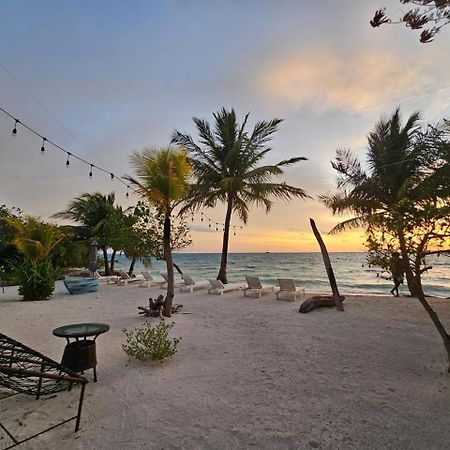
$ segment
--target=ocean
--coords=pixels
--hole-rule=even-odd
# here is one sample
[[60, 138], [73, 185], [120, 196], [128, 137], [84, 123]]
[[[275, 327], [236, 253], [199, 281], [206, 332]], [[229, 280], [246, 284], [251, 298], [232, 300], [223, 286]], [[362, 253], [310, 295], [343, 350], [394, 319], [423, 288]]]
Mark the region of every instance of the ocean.
[[[330, 288], [326, 273], [320, 253], [229, 253], [228, 258], [228, 282], [245, 282], [245, 275], [257, 275], [265, 284], [276, 284], [277, 278], [293, 278], [298, 285], [304, 287], [307, 292], [329, 292]], [[377, 267], [370, 268], [366, 263], [366, 253], [357, 253], [344, 252], [340, 253], [329, 253], [340, 292], [344, 293], [369, 294], [388, 294], [393, 285]], [[220, 253], [174, 253], [174, 261], [184, 273], [188, 274], [195, 280], [216, 279], [220, 261]], [[426, 294], [442, 297], [450, 297], [450, 257], [442, 256], [426, 259], [433, 269], [423, 276], [424, 290]], [[149, 271], [156, 275], [166, 272], [165, 262], [152, 259], [152, 263]], [[116, 255], [116, 268], [128, 268], [129, 260], [123, 255]], [[135, 267], [135, 273], [145, 269], [142, 263], [138, 262]], [[407, 286], [400, 286], [400, 293], [408, 294]]]

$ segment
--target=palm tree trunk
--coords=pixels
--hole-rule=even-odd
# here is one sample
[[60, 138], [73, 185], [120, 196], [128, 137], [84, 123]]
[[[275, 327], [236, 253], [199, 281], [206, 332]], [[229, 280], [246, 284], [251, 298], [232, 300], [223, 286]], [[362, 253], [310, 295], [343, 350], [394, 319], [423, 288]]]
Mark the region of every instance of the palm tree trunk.
[[106, 246], [102, 246], [102, 249], [104, 260], [105, 274], [106, 276], [111, 275], [109, 265], [107, 250], [107, 248]]
[[111, 274], [115, 273], [114, 272], [115, 260], [116, 253], [116, 249], [113, 249], [113, 252], [111, 256], [110, 267]]
[[128, 275], [131, 276], [133, 275], [134, 268], [136, 261], [136, 257], [132, 257], [132, 258], [129, 268]]
[[171, 317], [171, 313], [174, 295], [174, 269], [172, 255], [171, 244], [170, 246], [171, 224], [170, 215], [165, 217], [164, 225], [163, 238], [164, 254], [164, 258], [166, 262], [167, 272], [168, 277], [167, 280], [167, 290], [166, 297], [164, 305], [164, 316]]
[[224, 227], [223, 242], [221, 258], [220, 268], [219, 272], [217, 276], [217, 280], [220, 280], [224, 284], [228, 284], [227, 277], [227, 259], [228, 255], [229, 235], [233, 204], [233, 198], [231, 194], [228, 194], [228, 201]]
[[[435, 327], [442, 338], [445, 349], [447, 353], [448, 365], [447, 371], [450, 373], [450, 336], [436, 313], [426, 299], [423, 290], [420, 280], [420, 276], [415, 276], [409, 262], [404, 236], [399, 236], [400, 247], [403, 261], [404, 261], [404, 267], [409, 289], [412, 295], [418, 299], [430, 317]], [[416, 281], [418, 277], [419, 282]]]

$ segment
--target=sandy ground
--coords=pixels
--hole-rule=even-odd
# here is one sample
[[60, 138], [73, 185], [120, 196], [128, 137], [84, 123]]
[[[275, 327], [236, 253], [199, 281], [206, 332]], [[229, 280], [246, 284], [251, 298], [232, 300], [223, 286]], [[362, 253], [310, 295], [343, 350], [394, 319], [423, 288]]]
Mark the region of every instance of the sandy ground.
[[[192, 314], [176, 314], [173, 335], [182, 337], [178, 353], [170, 360], [162, 363], [130, 361], [120, 348], [125, 339], [121, 329], [139, 326], [144, 320], [137, 312], [136, 306], [147, 304], [147, 298], [162, 291], [156, 288], [101, 286], [98, 293], [75, 296], [66, 295], [63, 285], [58, 284], [54, 298], [47, 302], [20, 302], [14, 288], [8, 288], [0, 297], [0, 331], [59, 361], [66, 341], [51, 335], [54, 327], [77, 322], [106, 322], [112, 329], [97, 339], [98, 383], [88, 383], [80, 432], [73, 433], [74, 423], [70, 422], [20, 447], [24, 449], [233, 449], [245, 448], [268, 449], [450, 449], [450, 376], [445, 374], [445, 355], [439, 336], [417, 300], [406, 298], [348, 296], [343, 314], [328, 308], [304, 315], [297, 313], [300, 302], [276, 301], [272, 293], [261, 298], [246, 298], [239, 291], [215, 297], [202, 291], [192, 294], [177, 294], [175, 302], [184, 304], [184, 311]], [[38, 401], [22, 395], [0, 401], [0, 419], [22, 436], [36, 427], [69, 417], [75, 408], [78, 389]], [[434, 299], [432, 304], [450, 328], [450, 301]], [[0, 438], [0, 448], [6, 447], [7, 437]], [[85, 374], [92, 381], [92, 370]]]

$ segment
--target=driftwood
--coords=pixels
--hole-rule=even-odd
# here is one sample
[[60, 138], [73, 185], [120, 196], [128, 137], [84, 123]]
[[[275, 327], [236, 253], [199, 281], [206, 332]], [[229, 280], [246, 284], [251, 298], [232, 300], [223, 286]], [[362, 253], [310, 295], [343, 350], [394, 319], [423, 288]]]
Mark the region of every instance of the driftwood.
[[333, 296], [316, 296], [305, 299], [300, 306], [299, 312], [305, 313], [319, 307], [328, 306], [336, 306], [338, 311], [344, 311], [342, 301], [346, 298], [340, 295], [329, 255], [324, 242], [316, 225], [313, 219], [310, 218], [310, 224], [313, 232], [318, 242], [321, 251], [324, 264], [329, 280]]
[[[306, 313], [311, 311], [316, 308], [323, 307], [335, 307], [336, 303], [333, 297], [329, 296], [312, 296], [314, 297], [309, 297], [304, 300], [300, 306], [299, 311], [301, 313]], [[342, 302], [346, 298], [342, 296], [340, 298]]]
[[[146, 317], [159, 317], [164, 321], [164, 304], [165, 300], [163, 295], [159, 295], [154, 301], [153, 298], [149, 298], [149, 306], [147, 307], [142, 306], [138, 306], [139, 314], [142, 314]], [[180, 304], [173, 304], [171, 310], [171, 314], [176, 313], [180, 311], [184, 306]]]

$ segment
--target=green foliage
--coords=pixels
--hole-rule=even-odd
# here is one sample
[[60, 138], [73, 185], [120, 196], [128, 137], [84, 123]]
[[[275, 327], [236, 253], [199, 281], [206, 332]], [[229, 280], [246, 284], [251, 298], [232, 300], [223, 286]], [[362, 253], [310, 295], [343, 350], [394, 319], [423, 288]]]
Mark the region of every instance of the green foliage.
[[351, 228], [365, 226], [370, 263], [376, 264], [385, 269], [392, 253], [397, 251], [401, 253], [411, 293], [416, 296], [421, 290], [421, 274], [430, 268], [426, 263], [426, 255], [449, 252], [448, 241], [450, 234], [450, 145], [448, 124], [442, 127], [430, 126], [424, 128], [418, 127], [419, 113], [412, 114], [403, 127], [398, 108], [390, 118], [381, 120], [368, 136], [367, 171], [349, 150], [338, 150], [336, 160], [331, 163], [339, 175], [336, 193], [321, 196], [322, 201], [336, 214], [354, 214], [352, 218], [343, 221], [330, 232], [335, 233]]
[[10, 209], [5, 206], [7, 205], [0, 205], [0, 251], [11, 245], [13, 241], [16, 234], [16, 231], [14, 227], [10, 222], [9, 219], [14, 218], [20, 219], [21, 215], [21, 210], [14, 208]]
[[122, 345], [123, 350], [128, 356], [136, 358], [140, 360], [162, 360], [175, 354], [181, 338], [176, 338], [170, 339], [168, 335], [169, 331], [174, 326], [173, 322], [169, 324], [165, 322], [161, 322], [153, 328], [151, 322], [146, 322], [141, 326], [130, 331], [123, 329], [127, 339], [125, 344]]
[[54, 268], [50, 260], [46, 259], [37, 262], [26, 259], [23, 261], [18, 261], [18, 260], [11, 262], [12, 274], [11, 276], [13, 281], [19, 285], [19, 293], [23, 298], [24, 301], [44, 300], [48, 300], [51, 296], [54, 290], [55, 282], [60, 272]]

